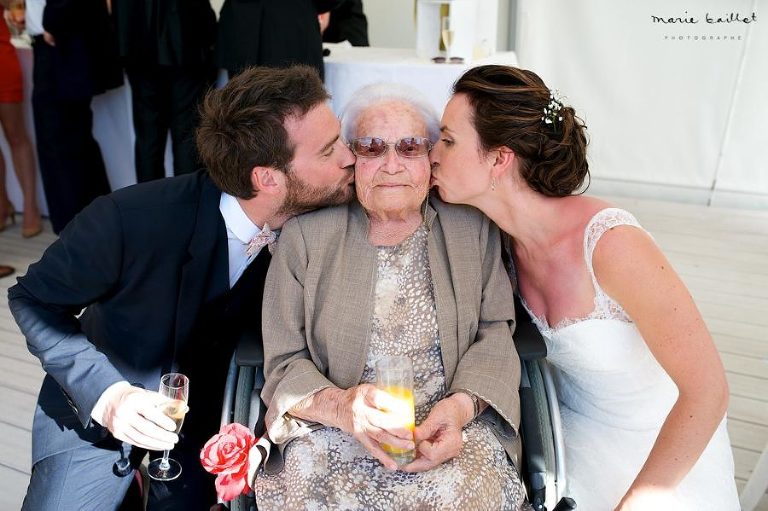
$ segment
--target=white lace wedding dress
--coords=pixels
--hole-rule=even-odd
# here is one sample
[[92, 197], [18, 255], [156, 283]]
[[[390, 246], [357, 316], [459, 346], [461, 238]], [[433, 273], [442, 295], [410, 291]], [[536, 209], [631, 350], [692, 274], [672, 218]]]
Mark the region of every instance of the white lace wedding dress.
[[[543, 317], [534, 320], [545, 339], [549, 361], [555, 368], [555, 379], [559, 394], [566, 450], [566, 468], [569, 482], [568, 495], [575, 499], [579, 509], [587, 511], [612, 511], [639, 472], [656, 438], [661, 425], [677, 397], [677, 388], [652, 355], [635, 325], [619, 305], [603, 292], [596, 281], [592, 267], [592, 252], [602, 233], [618, 225], [630, 225], [641, 228], [635, 218], [624, 210], [610, 208], [598, 212], [587, 226], [584, 238], [584, 255], [595, 289], [595, 310], [584, 318], [563, 321], [552, 329]], [[678, 496], [684, 504], [682, 509], [722, 511], [739, 510], [739, 504], [734, 479], [733, 459], [724, 418], [698, 462], [678, 487]]]

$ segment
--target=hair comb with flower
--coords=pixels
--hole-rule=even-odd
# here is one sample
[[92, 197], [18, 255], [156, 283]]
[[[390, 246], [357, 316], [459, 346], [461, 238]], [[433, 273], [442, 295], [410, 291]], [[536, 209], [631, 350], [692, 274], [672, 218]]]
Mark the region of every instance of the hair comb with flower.
[[540, 119], [547, 125], [551, 124], [556, 128], [558, 120], [562, 122], [563, 118], [560, 114], [560, 110], [563, 109], [565, 97], [557, 90], [550, 90], [550, 101], [543, 109], [544, 114]]

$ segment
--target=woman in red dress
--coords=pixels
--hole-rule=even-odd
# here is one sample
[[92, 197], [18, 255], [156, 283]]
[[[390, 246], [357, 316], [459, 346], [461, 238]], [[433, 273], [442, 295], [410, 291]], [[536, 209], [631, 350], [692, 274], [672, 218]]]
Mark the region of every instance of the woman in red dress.
[[[34, 152], [25, 124], [22, 104], [23, 96], [23, 83], [21, 70], [15, 49], [10, 41], [10, 33], [5, 22], [0, 20], [0, 125], [10, 147], [12, 160], [23, 194], [23, 210], [22, 237], [33, 237], [42, 231], [41, 219], [36, 197], [36, 168]], [[0, 231], [4, 230], [9, 223], [15, 223], [14, 208], [8, 197], [5, 184], [5, 157], [0, 152]], [[10, 7], [11, 0], [0, 0], [0, 15], [19, 28], [23, 28], [23, 15], [19, 18], [4, 9]]]

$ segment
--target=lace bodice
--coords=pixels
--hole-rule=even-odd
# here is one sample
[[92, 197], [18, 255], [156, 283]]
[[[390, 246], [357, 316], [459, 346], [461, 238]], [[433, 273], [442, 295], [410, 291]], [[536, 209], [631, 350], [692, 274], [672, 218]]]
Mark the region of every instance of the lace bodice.
[[592, 256], [597, 243], [603, 234], [612, 228], [622, 225], [628, 225], [644, 230], [634, 216], [626, 210], [615, 208], [606, 208], [595, 214], [590, 220], [585, 229], [583, 241], [583, 253], [586, 266], [590, 276], [595, 294], [593, 310], [585, 316], [577, 318], [564, 318], [555, 325], [551, 327], [544, 316], [535, 316], [524, 300], [522, 300], [523, 304], [533, 318], [540, 330], [547, 332], [553, 332], [579, 322], [597, 319], [613, 319], [629, 323], [631, 320], [619, 303], [614, 300], [602, 290], [596, 279], [592, 263]]

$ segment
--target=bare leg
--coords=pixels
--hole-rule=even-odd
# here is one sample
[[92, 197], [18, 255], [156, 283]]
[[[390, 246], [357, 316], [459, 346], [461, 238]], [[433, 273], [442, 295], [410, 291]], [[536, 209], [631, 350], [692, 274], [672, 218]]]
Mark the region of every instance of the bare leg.
[[[36, 168], [34, 152], [24, 121], [23, 108], [21, 103], [0, 103], [0, 123], [11, 150], [11, 154], [15, 171], [23, 193], [23, 209], [24, 213], [22, 227], [27, 232], [32, 232], [40, 226], [40, 215], [36, 195]], [[3, 178], [1, 201], [4, 196], [6, 205], [8, 201]]]
[[0, 150], [0, 230], [3, 230], [9, 222], [8, 215], [11, 211], [11, 207], [6, 188], [5, 180], [6, 170], [4, 156]]

